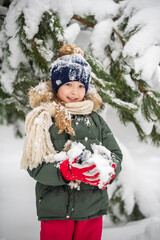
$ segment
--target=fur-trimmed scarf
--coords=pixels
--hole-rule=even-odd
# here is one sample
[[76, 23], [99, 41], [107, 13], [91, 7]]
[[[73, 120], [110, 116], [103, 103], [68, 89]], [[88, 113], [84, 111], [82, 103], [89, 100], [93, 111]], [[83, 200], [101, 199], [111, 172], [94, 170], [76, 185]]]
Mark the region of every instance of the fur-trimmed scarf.
[[86, 95], [85, 99], [81, 102], [65, 103], [60, 101], [53, 92], [52, 88], [51, 81], [38, 83], [40, 84], [35, 87], [30, 89], [29, 94], [30, 107], [34, 109], [27, 115], [25, 123], [25, 129], [26, 135], [21, 165], [22, 168], [31, 170], [44, 162], [54, 162], [54, 154], [57, 153], [51, 141], [50, 136], [49, 129], [52, 124], [52, 118], [54, 118], [57, 125], [59, 129], [59, 133], [66, 132], [69, 134], [73, 135], [75, 134], [71, 123], [71, 115], [84, 115], [89, 114], [93, 111], [97, 111], [100, 107], [102, 103], [102, 101], [96, 90], [93, 90]]

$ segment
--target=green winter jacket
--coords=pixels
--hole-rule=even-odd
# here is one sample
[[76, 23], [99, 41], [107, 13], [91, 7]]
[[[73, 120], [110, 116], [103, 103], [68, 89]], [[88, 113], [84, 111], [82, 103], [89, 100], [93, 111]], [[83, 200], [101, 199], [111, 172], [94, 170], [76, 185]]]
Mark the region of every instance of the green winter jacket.
[[[80, 186], [80, 190], [75, 189], [71, 189], [67, 182], [63, 178], [59, 169], [57, 166], [57, 162], [52, 163], [44, 163], [33, 169], [28, 171], [31, 177], [32, 177], [37, 181], [36, 186], [36, 201], [38, 220], [44, 221], [58, 219], [85, 220], [101, 216], [107, 214], [108, 202], [108, 197], [106, 189], [102, 190], [96, 186], [92, 186], [88, 184], [81, 182]], [[69, 140], [80, 142], [87, 148], [85, 149], [91, 150], [91, 143], [101, 144], [111, 151], [113, 160], [117, 164], [116, 171], [116, 177], [121, 169], [122, 154], [120, 149], [112, 133], [107, 125], [101, 116], [95, 112], [90, 113], [92, 114], [86, 115], [80, 115], [73, 117], [72, 122], [72, 126], [75, 132], [75, 136], [71, 136], [65, 132], [58, 134], [59, 129], [55, 126], [54, 119], [53, 124], [50, 128], [50, 134], [52, 142], [54, 147], [57, 151], [61, 151], [64, 147], [65, 143]]]

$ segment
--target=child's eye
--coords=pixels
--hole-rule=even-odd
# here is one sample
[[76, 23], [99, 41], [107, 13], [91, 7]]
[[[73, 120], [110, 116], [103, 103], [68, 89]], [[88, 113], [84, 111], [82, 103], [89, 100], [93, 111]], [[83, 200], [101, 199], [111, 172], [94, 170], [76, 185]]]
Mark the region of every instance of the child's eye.
[[85, 88], [85, 86], [83, 85], [78, 86], [81, 88]]
[[69, 83], [64, 84], [67, 86], [71, 86], [71, 84]]

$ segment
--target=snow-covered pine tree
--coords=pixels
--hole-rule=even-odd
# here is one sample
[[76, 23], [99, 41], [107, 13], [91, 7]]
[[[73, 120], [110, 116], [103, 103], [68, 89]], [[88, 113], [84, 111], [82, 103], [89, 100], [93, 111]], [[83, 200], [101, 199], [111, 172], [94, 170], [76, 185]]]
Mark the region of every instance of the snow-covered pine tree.
[[[24, 120], [26, 114], [28, 110], [26, 94], [30, 86], [37, 84], [41, 79], [50, 77], [50, 70], [51, 64], [54, 60], [57, 52], [61, 45], [73, 39], [73, 34], [76, 43], [78, 38], [77, 35], [84, 31], [89, 32], [90, 36], [85, 46], [86, 53], [86, 57], [92, 68], [92, 84], [96, 85], [102, 97], [104, 102], [117, 109], [117, 113], [122, 123], [126, 124], [131, 121], [135, 126], [141, 140], [146, 140], [150, 138], [154, 144], [159, 145], [160, 141], [159, 125], [160, 115], [160, 95], [158, 91], [143, 78], [142, 69], [136, 70], [134, 61], [141, 58], [139, 48], [134, 55], [126, 50], [132, 40], [145, 26], [138, 21], [131, 25], [130, 23], [138, 11], [135, 4], [124, 1], [109, 1], [112, 6], [107, 9], [107, 4], [104, 3], [104, 9], [100, 17], [100, 13], [96, 9], [91, 11], [87, 7], [82, 10], [80, 15], [74, 14], [78, 11], [73, 2], [69, 3], [75, 7], [72, 13], [64, 14], [64, 8], [54, 1], [51, 5], [48, 1], [41, 3], [34, 1], [31, 5], [30, 1], [21, 1], [21, 4], [14, 0], [11, 5], [3, 25], [0, 36], [1, 48], [0, 58], [1, 76], [1, 82], [0, 86], [1, 96], [1, 115], [0, 122], [15, 123], [19, 120]], [[156, 45], [156, 40], [152, 42], [152, 47]], [[146, 124], [148, 124], [150, 129], [146, 131]], [[37, 5], [36, 13], [34, 11]], [[143, 11], [140, 9], [139, 14]], [[61, 24], [60, 19], [62, 20], [63, 24]], [[28, 13], [31, 9], [31, 14]]]
[[[120, 119], [123, 124], [133, 123], [137, 130], [140, 140], [151, 140], [155, 145], [160, 146], [160, 129], [159, 125], [160, 117], [160, 47], [160, 21], [159, 13], [160, 5], [157, 0], [142, 2], [138, 0], [106, 0], [92, 1], [84, 0], [56, 1], [20, 0], [22, 1], [13, 0], [11, 4], [1, 29], [0, 38], [0, 67], [1, 71], [0, 76], [1, 81], [0, 86], [0, 122], [5, 123], [14, 124], [19, 135], [22, 135], [19, 125], [19, 122], [24, 120], [29, 108], [27, 100], [27, 93], [30, 86], [33, 86], [43, 79], [49, 79], [51, 65], [55, 58], [58, 50], [62, 44], [69, 43], [74, 43], [85, 49], [85, 57], [92, 67], [92, 84], [96, 86], [105, 103], [115, 108]], [[121, 188], [117, 188], [112, 198], [114, 204], [118, 202], [120, 208], [127, 219], [132, 218], [125, 211], [123, 207], [122, 194]], [[137, 210], [136, 205], [132, 212], [132, 217]], [[138, 216], [143, 216], [140, 212]]]
[[[62, 43], [61, 42], [63, 39], [63, 29], [60, 24], [59, 17], [57, 13], [49, 9], [42, 14], [36, 34], [32, 38], [28, 37], [25, 31], [25, 19], [24, 14], [25, 13], [21, 12], [17, 15], [14, 23], [15, 27], [14, 31], [10, 34], [7, 35], [6, 22], [6, 17], [1, 33], [1, 72], [2, 70], [1, 77], [3, 83], [5, 80], [5, 83], [0, 85], [1, 97], [1, 106], [0, 111], [1, 115], [0, 122], [3, 123], [4, 121], [17, 125], [18, 120], [24, 120], [29, 108], [27, 100], [27, 95], [28, 89], [32, 86], [36, 85], [43, 78], [49, 78], [50, 66], [55, 56], [56, 52], [60, 47]], [[11, 13], [12, 9], [16, 8], [17, 4], [13, 2], [11, 6]], [[21, 134], [18, 127], [16, 127], [17, 132], [20, 136]], [[7, 83], [9, 86], [5, 87]], [[9, 83], [11, 80], [11, 84]]]

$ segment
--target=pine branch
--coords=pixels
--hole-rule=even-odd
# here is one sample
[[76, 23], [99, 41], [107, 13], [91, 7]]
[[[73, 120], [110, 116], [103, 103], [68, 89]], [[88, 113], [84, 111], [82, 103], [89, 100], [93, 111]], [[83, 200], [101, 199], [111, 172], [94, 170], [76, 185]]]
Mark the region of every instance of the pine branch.
[[123, 47], [125, 46], [125, 42], [122, 37], [117, 31], [114, 27], [113, 29], [113, 32], [115, 32], [119, 39]]
[[149, 136], [153, 144], [155, 144], [158, 148], [160, 145], [160, 135], [159, 131], [158, 131], [156, 126], [154, 124], [150, 135]]
[[138, 107], [134, 100], [135, 100], [137, 96], [137, 92], [135, 92], [126, 84], [124, 79], [120, 78], [119, 79], [119, 75], [115, 74], [117, 76], [107, 74], [103, 66], [99, 61], [88, 54], [85, 54], [85, 58], [89, 63], [92, 69], [92, 73], [91, 75], [92, 79], [92, 83], [93, 85], [93, 82], [96, 87], [104, 102], [109, 104], [113, 107], [121, 111], [124, 111], [133, 114], [138, 110]]
[[48, 63], [47, 62], [45, 58], [46, 57], [43, 57], [39, 50], [36, 41], [35, 43], [35, 38], [33, 38], [31, 42], [32, 56], [33, 54], [34, 60], [34, 61], [37, 67], [44, 73], [48, 73], [49, 71]]
[[[27, 57], [29, 61], [32, 60], [35, 65], [35, 69], [37, 66], [38, 68], [41, 72], [46, 74], [49, 73], [50, 63], [52, 62], [53, 58], [49, 59], [50, 55], [51, 55], [50, 52], [55, 52], [61, 47], [63, 36], [63, 29], [60, 23], [59, 17], [57, 13], [52, 11], [53, 10], [49, 10], [45, 12], [44, 12], [42, 16], [41, 23], [40, 21], [38, 32], [34, 35], [32, 39], [28, 39], [24, 29], [25, 23], [25, 18], [23, 12], [20, 14], [16, 21], [18, 27], [17, 36], [19, 40], [19, 44], [23, 53]], [[51, 49], [47, 48], [46, 45], [48, 39], [52, 41], [53, 41], [53, 43], [51, 47]], [[39, 41], [37, 44], [36, 40], [36, 38], [38, 42]], [[42, 54], [45, 52], [45, 55]], [[48, 50], [48, 55], [47, 53]]]
[[[92, 23], [89, 21], [83, 18], [78, 15], [73, 15], [73, 17], [72, 18], [80, 22], [88, 27], [94, 28], [96, 24]], [[113, 30], [113, 31], [118, 37], [119, 38], [122, 45], [124, 48], [125, 43], [122, 37], [117, 31], [114, 27]]]
[[39, 58], [43, 60], [42, 61], [46, 62], [46, 59], [42, 56], [38, 50], [37, 45], [35, 41], [35, 38], [33, 38], [31, 42], [31, 46], [32, 50], [36, 52], [37, 53]]
[[114, 61], [112, 57], [112, 53], [111, 49], [109, 45], [107, 45], [107, 50], [109, 51], [107, 51], [109, 55], [111, 62], [111, 64], [114, 64]]
[[149, 90], [145, 89], [144, 86], [142, 86], [139, 82], [138, 84], [138, 88], [140, 92], [144, 94], [148, 94]]
[[[88, 27], [94, 28], [96, 24], [94, 24], [83, 18], [78, 15], [74, 15], [72, 18], [80, 22]], [[113, 32], [117, 35], [123, 47], [125, 46], [125, 40], [124, 42], [123, 38], [118, 32], [115, 28], [113, 28]], [[142, 86], [139, 82], [138, 87], [139, 91], [144, 94], [147, 94], [148, 92], [148, 90], [143, 87], [145, 86]], [[111, 62], [114, 63], [113, 59], [111, 55], [111, 50], [109, 46], [108, 47], [108, 48], [110, 55]], [[137, 29], [136, 27], [136, 31], [138, 31]]]
[[94, 28], [95, 26], [96, 25], [83, 18], [78, 15], [73, 15], [73, 17], [72, 18], [80, 22], [88, 27]]

